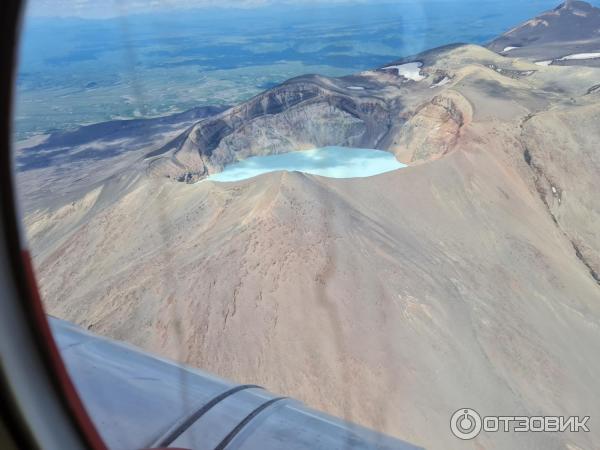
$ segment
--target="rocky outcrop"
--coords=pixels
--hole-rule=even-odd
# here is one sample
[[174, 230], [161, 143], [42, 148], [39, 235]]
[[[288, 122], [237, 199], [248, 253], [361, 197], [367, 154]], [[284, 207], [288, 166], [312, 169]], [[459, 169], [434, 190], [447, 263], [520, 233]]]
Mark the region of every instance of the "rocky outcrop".
[[472, 108], [468, 101], [459, 93], [455, 91], [449, 91], [443, 94], [435, 96], [430, 102], [423, 104], [398, 132], [391, 148], [401, 162], [408, 163], [422, 162], [440, 158], [452, 150], [460, 137], [461, 129], [472, 120]]

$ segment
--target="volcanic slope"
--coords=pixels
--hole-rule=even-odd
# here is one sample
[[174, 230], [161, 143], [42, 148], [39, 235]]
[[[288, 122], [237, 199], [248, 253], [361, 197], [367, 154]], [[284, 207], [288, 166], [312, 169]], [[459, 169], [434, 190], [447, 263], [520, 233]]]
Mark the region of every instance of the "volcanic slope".
[[[168, 144], [146, 154], [140, 173], [125, 172], [59, 208], [33, 210], [26, 221], [38, 279], [48, 312], [104, 334], [244, 383], [257, 383], [321, 409], [433, 449], [456, 448], [458, 440], [449, 432], [448, 421], [455, 410], [468, 406], [483, 414], [600, 416], [600, 294], [599, 223], [600, 162], [596, 144], [600, 138], [600, 68], [539, 66], [525, 60], [505, 57], [479, 46], [455, 45], [397, 61], [394, 66], [415, 62], [421, 65], [419, 82], [402, 76], [402, 69], [383, 68], [339, 79], [309, 76], [292, 80], [240, 105], [196, 123]], [[223, 184], [200, 180], [229, 162], [249, 156], [326, 145], [346, 145], [387, 149], [410, 167], [365, 179], [332, 179], [287, 172], [270, 173], [250, 180]], [[486, 433], [460, 446], [472, 449], [587, 449], [600, 447], [599, 429], [586, 433]]]

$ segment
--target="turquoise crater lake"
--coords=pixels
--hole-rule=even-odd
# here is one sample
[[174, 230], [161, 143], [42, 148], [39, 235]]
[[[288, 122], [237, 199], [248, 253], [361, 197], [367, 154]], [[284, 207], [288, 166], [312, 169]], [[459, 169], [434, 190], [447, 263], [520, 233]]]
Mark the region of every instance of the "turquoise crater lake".
[[333, 178], [349, 178], [368, 177], [406, 167], [406, 165], [399, 162], [392, 153], [379, 150], [332, 146], [302, 151], [297, 151], [273, 155], [250, 157], [246, 159], [226, 166], [222, 172], [209, 176], [208, 180], [220, 182], [228, 182], [244, 180], [263, 174], [276, 171], [296, 171], [309, 174]]

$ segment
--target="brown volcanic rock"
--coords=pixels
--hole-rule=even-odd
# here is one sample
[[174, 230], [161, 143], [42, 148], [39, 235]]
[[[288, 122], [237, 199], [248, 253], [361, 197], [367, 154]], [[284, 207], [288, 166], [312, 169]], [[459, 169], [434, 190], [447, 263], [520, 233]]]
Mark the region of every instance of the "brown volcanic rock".
[[462, 128], [472, 120], [472, 108], [468, 101], [456, 91], [450, 91], [444, 94], [434, 97], [430, 102], [423, 104], [400, 130], [390, 150], [395, 153], [399, 160], [405, 163], [411, 163], [434, 160], [441, 157], [453, 149], [459, 139]]

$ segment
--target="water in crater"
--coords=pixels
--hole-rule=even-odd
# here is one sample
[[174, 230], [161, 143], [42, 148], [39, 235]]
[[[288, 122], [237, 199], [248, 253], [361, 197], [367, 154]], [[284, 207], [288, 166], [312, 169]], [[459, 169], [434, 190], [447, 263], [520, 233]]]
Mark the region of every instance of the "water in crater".
[[230, 182], [248, 179], [265, 173], [277, 171], [295, 171], [332, 178], [349, 178], [368, 177], [406, 167], [406, 165], [399, 162], [392, 153], [380, 150], [331, 146], [321, 148], [264, 156], [254, 156], [226, 166], [222, 172], [209, 176], [208, 180], [220, 182]]

